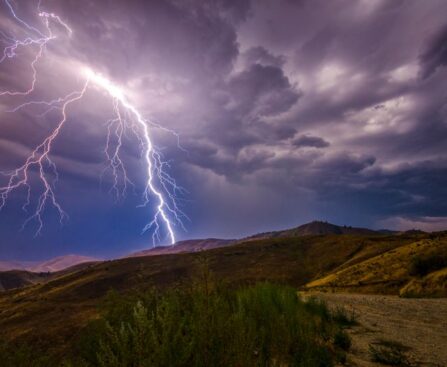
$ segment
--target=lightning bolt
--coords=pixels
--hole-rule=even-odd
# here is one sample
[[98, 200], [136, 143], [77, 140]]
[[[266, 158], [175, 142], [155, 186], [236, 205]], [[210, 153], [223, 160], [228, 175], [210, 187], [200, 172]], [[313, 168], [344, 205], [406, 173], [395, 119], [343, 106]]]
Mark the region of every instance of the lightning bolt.
[[[82, 67], [80, 73], [85, 80], [83, 87], [64, 96], [48, 101], [27, 101], [10, 110], [11, 113], [32, 106], [44, 107], [41, 117], [54, 110], [60, 111], [60, 117], [55, 127], [40, 145], [36, 147], [27, 158], [24, 164], [12, 171], [3, 173], [7, 178], [6, 186], [0, 186], [0, 210], [5, 206], [12, 191], [25, 187], [27, 194], [23, 208], [25, 212], [30, 205], [32, 192], [30, 178], [32, 170], [36, 168], [43, 191], [39, 197], [34, 212], [25, 220], [24, 226], [34, 219], [37, 223], [36, 235], [41, 233], [43, 226], [43, 214], [47, 205], [52, 205], [58, 212], [61, 224], [68, 216], [56, 198], [54, 186], [59, 177], [55, 164], [50, 157], [53, 143], [57, 138], [67, 121], [67, 112], [70, 106], [84, 97], [89, 89], [96, 89], [104, 92], [112, 99], [112, 112], [114, 117], [107, 122], [107, 137], [104, 151], [113, 179], [111, 190], [117, 198], [124, 197], [129, 185], [135, 186], [128, 176], [124, 162], [120, 155], [123, 144], [123, 137], [129, 130], [138, 140], [146, 170], [146, 180], [143, 192], [143, 203], [139, 206], [146, 207], [155, 197], [155, 215], [144, 227], [142, 233], [151, 230], [153, 243], [162, 241], [162, 231], [173, 245], [176, 241], [173, 225], [179, 225], [184, 229], [183, 220], [188, 218], [177, 205], [178, 197], [185, 192], [167, 172], [169, 162], [164, 161], [161, 153], [154, 146], [151, 139], [150, 128], [157, 128], [174, 134], [180, 147], [178, 134], [144, 117], [130, 101], [122, 89], [104, 76], [88, 67]], [[6, 90], [0, 92], [0, 96], [29, 96], [34, 92], [38, 77], [37, 64], [43, 57], [47, 44], [57, 38], [52, 31], [52, 23], [64, 29], [69, 37], [73, 33], [72, 29], [56, 14], [41, 10], [40, 0], [38, 6], [38, 14], [46, 31], [41, 31], [24, 20], [18, 15], [9, 0], [4, 1], [12, 17], [26, 33], [26, 38], [18, 39], [0, 30], [0, 39], [6, 46], [0, 59], [0, 64], [7, 60], [17, 57], [16, 51], [23, 47], [38, 47], [30, 63], [32, 75], [30, 86], [24, 90]]]

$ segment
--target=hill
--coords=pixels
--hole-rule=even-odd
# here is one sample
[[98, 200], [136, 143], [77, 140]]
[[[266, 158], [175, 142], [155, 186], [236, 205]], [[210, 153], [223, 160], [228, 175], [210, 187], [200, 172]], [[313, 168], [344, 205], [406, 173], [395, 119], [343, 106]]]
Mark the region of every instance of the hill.
[[37, 272], [56, 272], [65, 269], [69, 268], [78, 264], [89, 262], [94, 262], [98, 261], [98, 259], [91, 257], [71, 254], [63, 256], [54, 258], [43, 262], [33, 267], [29, 268], [30, 271]]
[[25, 270], [29, 268], [31, 268], [38, 265], [38, 262], [28, 261], [0, 261], [0, 271], [19, 270]]
[[287, 237], [294, 237], [314, 235], [327, 235], [334, 234], [340, 235], [344, 234], [357, 235], [375, 235], [382, 234], [382, 232], [364, 228], [359, 228], [348, 226], [340, 226], [326, 222], [320, 221], [312, 221], [312, 222], [290, 229], [280, 231], [276, 231], [261, 233], [248, 237], [249, 240], [253, 239]]
[[445, 233], [431, 235], [411, 243], [403, 245], [385, 252], [376, 254], [360, 261], [355, 261], [355, 258], [321, 278], [308, 283], [306, 288], [342, 292], [396, 294], [408, 297], [435, 297], [447, 297], [447, 237]]
[[252, 240], [275, 238], [285, 238], [315, 235], [324, 235], [335, 234], [339, 235], [343, 234], [362, 235], [394, 234], [395, 232], [386, 230], [380, 231], [376, 231], [364, 228], [359, 228], [348, 226], [339, 226], [327, 222], [319, 221], [314, 221], [291, 229], [261, 233], [240, 239], [218, 239], [214, 238], [202, 239], [195, 239], [176, 242], [175, 246], [161, 246], [137, 252], [129, 255], [129, 257], [158, 255], [163, 254], [170, 254], [202, 251], [246, 242]]
[[189, 253], [127, 258], [90, 264], [85, 264], [82, 268], [56, 275], [45, 283], [32, 285], [25, 288], [0, 293], [0, 328], [6, 340], [32, 340], [38, 343], [48, 343], [47, 347], [55, 353], [63, 353], [69, 346], [76, 334], [88, 321], [97, 316], [98, 306], [111, 288], [120, 293], [140, 292], [154, 286], [162, 288], [174, 285], [188, 285], [191, 278], [195, 276], [200, 263], [206, 262], [217, 279], [235, 285], [267, 280], [299, 287], [347, 266], [356, 264], [378, 255], [429, 237], [425, 235], [405, 235], [381, 236], [376, 234], [372, 236], [345, 235], [303, 236], [299, 237], [252, 240], [230, 246], [213, 249], [198, 253]]
[[16, 288], [20, 288], [41, 282], [47, 280], [49, 276], [47, 273], [36, 273], [23, 270], [10, 270], [8, 271], [0, 272], [0, 291], [8, 290]]
[[65, 274], [72, 273], [83, 269], [95, 263], [96, 262], [82, 262], [55, 272], [34, 272], [23, 270], [12, 270], [0, 272], [0, 291], [4, 291], [26, 287], [31, 285], [43, 283], [48, 281], [59, 277]]
[[190, 252], [195, 252], [207, 250], [215, 248], [223, 247], [228, 246], [235, 243], [237, 241], [235, 240], [218, 239], [212, 238], [206, 239], [197, 239], [181, 241], [177, 242], [174, 246], [160, 246], [150, 249], [137, 252], [130, 255], [128, 257], [148, 256], [166, 254], [170, 254]]
[[98, 261], [98, 259], [91, 257], [79, 255], [69, 254], [40, 262], [36, 261], [0, 261], [0, 272], [5, 271], [16, 270], [20, 270], [37, 273], [46, 272], [57, 272], [69, 268], [78, 264], [89, 262], [93, 262]]

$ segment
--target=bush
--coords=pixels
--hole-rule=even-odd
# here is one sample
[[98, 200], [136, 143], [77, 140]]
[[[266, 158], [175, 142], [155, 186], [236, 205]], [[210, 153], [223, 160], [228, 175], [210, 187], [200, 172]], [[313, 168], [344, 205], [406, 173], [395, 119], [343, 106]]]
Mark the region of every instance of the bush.
[[340, 329], [335, 333], [334, 338], [334, 345], [340, 348], [345, 351], [349, 350], [351, 346], [351, 339], [348, 334], [344, 331]]
[[345, 327], [347, 327], [354, 326], [358, 324], [354, 310], [348, 313], [348, 311], [343, 307], [338, 307], [333, 311], [332, 316], [333, 320], [337, 323]]
[[409, 348], [397, 342], [388, 340], [379, 340], [374, 343], [369, 345], [369, 349], [372, 361], [387, 365], [396, 366], [408, 366], [408, 360], [406, 354], [406, 352]]
[[113, 296], [101, 320], [90, 324], [80, 342], [80, 360], [72, 365], [119, 367], [134, 366], [293, 366], [319, 367], [333, 366], [333, 361], [350, 347], [350, 339], [333, 320], [325, 304], [316, 300], [305, 302], [300, 299], [294, 288], [263, 283], [235, 290], [224, 287], [196, 286], [189, 289], [172, 289], [161, 293], [155, 290], [142, 295], [129, 311], [128, 300]]
[[43, 354], [28, 345], [24, 344], [20, 345], [11, 344], [4, 342], [0, 342], [0, 365], [3, 367], [16, 367], [20, 366], [35, 367], [45, 367], [51, 364], [50, 359]]
[[410, 275], [422, 277], [434, 271], [447, 267], [447, 255], [435, 254], [424, 256], [417, 256], [413, 257], [410, 266], [409, 273]]

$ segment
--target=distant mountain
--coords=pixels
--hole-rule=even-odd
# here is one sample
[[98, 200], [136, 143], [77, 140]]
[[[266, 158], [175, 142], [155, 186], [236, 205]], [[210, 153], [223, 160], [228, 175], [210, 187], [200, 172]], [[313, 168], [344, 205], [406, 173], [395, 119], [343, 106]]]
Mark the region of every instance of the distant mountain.
[[32, 262], [10, 261], [0, 261], [0, 271], [20, 270], [33, 272], [37, 273], [46, 272], [56, 272], [73, 266], [79, 264], [89, 262], [94, 262], [99, 260], [92, 257], [71, 254], [67, 255], [58, 257], [48, 260], [41, 262]]
[[312, 235], [346, 234], [359, 235], [368, 235], [381, 234], [381, 232], [365, 228], [360, 228], [349, 226], [340, 226], [321, 221], [314, 221], [291, 229], [261, 233], [248, 237], [245, 240], [271, 238], [298, 237]]
[[73, 266], [79, 264], [89, 262], [95, 262], [99, 260], [92, 257], [71, 254], [66, 256], [57, 257], [41, 263], [29, 269], [30, 271], [37, 272], [56, 272]]
[[38, 265], [38, 262], [26, 261], [0, 261], [0, 271], [17, 270], [24, 270], [28, 268], [33, 267]]
[[206, 239], [197, 239], [181, 241], [177, 242], [175, 246], [163, 246], [155, 247], [151, 249], [145, 250], [130, 254], [128, 257], [150, 256], [154, 255], [171, 254], [183, 253], [192, 252], [196, 252], [216, 248], [228, 246], [235, 243], [236, 240], [221, 239], [211, 238]]
[[21, 288], [30, 285], [38, 283], [38, 282], [47, 280], [49, 277], [49, 273], [35, 273], [23, 270], [10, 270], [0, 272], [0, 291], [2, 291], [17, 288]]
[[[299, 237], [313, 235], [345, 234], [364, 235], [393, 234], [397, 232], [383, 230], [379, 231], [375, 231], [370, 229], [347, 226], [340, 226], [321, 221], [314, 221], [291, 229], [261, 233], [242, 239], [219, 239], [215, 238], [186, 240], [177, 242], [175, 246], [161, 246], [133, 253], [124, 257], [134, 257], [195, 252], [234, 245], [239, 243], [253, 240], [264, 239], [292, 237]], [[73, 266], [79, 264], [99, 261], [91, 257], [76, 255], [66, 255], [42, 262], [0, 261], [0, 271], [17, 270], [24, 270], [38, 273], [43, 272], [56, 272]]]
[[177, 242], [175, 246], [161, 246], [146, 250], [130, 254], [128, 257], [149, 256], [167, 254], [172, 254], [194, 252], [233, 245], [252, 240], [276, 238], [297, 237], [312, 235], [345, 234], [367, 235], [390, 234], [395, 232], [374, 231], [370, 229], [347, 226], [338, 226], [327, 222], [319, 221], [314, 221], [295, 228], [279, 231], [275, 231], [256, 234], [248, 237], [236, 240], [220, 239], [213, 238], [188, 240]]

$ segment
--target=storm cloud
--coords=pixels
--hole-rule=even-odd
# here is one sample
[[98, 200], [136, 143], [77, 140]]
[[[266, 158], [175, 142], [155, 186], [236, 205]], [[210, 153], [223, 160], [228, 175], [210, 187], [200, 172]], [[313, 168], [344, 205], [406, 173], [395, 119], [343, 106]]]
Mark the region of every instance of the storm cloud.
[[[180, 149], [176, 137], [154, 128], [150, 132], [171, 168], [170, 173], [186, 191], [179, 203], [190, 219], [186, 224], [187, 233], [176, 227], [179, 239], [198, 237], [237, 237], [256, 232], [288, 227], [317, 218], [341, 224], [380, 227], [440, 229], [447, 220], [447, 155], [445, 147], [447, 136], [447, 30], [445, 1], [386, 1], [322, 0], [238, 1], [166, 0], [142, 1], [42, 0], [42, 9], [56, 13], [74, 30], [71, 37], [57, 28], [57, 39], [48, 46], [45, 57], [38, 64], [39, 77], [33, 98], [52, 99], [78, 88], [82, 77], [78, 71], [87, 65], [118, 83], [143, 113], [161, 125], [180, 134]], [[0, 228], [5, 236], [0, 245], [0, 258], [34, 257], [55, 255], [69, 251], [106, 257], [150, 246], [150, 234], [140, 235], [148, 214], [138, 206], [145, 177], [137, 144], [132, 136], [125, 141], [124, 156], [136, 188], [118, 203], [108, 193], [112, 177], [104, 169], [105, 122], [110, 118], [110, 100], [99, 91], [91, 88], [83, 102], [70, 107], [69, 120], [52, 152], [60, 173], [56, 191], [71, 219], [61, 228], [50, 208], [42, 237], [34, 238], [32, 227], [19, 232], [26, 215], [20, 210], [25, 193], [18, 191], [0, 214]], [[0, 100], [0, 170], [15, 169], [53, 126], [55, 114], [42, 115], [37, 105], [14, 113], [8, 111], [27, 99], [2, 96]], [[32, 76], [27, 60], [32, 56], [23, 51], [17, 64], [8, 60], [0, 65], [1, 90], [26, 88]], [[0, 6], [1, 31], [19, 37], [22, 33], [3, 2]], [[14, 2], [15, 11], [34, 24], [39, 24], [34, 2]]]

